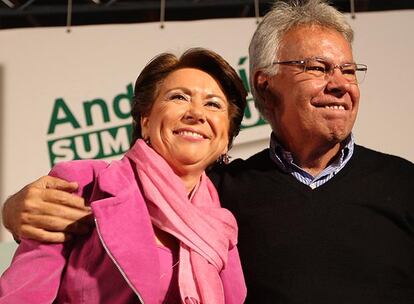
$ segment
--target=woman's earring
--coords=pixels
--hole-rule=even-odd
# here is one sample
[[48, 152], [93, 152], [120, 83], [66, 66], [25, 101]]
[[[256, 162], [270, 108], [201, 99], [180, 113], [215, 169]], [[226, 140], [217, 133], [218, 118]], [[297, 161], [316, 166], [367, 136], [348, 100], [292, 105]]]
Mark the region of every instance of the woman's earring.
[[150, 147], [151, 147], [151, 142], [149, 136], [148, 138], [144, 139], [145, 143]]
[[217, 161], [220, 164], [228, 164], [230, 161], [230, 156], [226, 153], [225, 153], [221, 155], [220, 156]]

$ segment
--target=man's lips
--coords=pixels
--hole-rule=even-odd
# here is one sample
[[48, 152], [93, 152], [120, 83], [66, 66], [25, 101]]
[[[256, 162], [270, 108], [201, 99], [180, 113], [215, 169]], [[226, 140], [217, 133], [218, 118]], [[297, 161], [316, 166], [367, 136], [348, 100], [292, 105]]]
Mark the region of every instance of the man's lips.
[[327, 105], [323, 107], [326, 109], [339, 110], [345, 110], [345, 107], [342, 105]]
[[325, 101], [313, 101], [311, 102], [312, 106], [319, 108], [322, 108], [332, 110], [349, 110], [351, 107], [348, 103], [339, 101], [323, 100]]

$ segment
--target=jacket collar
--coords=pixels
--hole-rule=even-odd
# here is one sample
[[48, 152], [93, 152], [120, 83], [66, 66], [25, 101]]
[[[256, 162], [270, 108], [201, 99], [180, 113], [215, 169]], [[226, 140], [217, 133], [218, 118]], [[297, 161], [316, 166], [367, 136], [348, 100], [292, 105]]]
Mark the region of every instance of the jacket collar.
[[91, 200], [98, 233], [105, 249], [131, 287], [139, 296], [143, 302], [154, 303], [159, 302], [159, 289], [160, 267], [153, 229], [146, 205], [136, 180], [134, 171], [128, 158], [124, 157], [122, 160], [113, 162], [99, 173], [96, 186], [93, 192]]

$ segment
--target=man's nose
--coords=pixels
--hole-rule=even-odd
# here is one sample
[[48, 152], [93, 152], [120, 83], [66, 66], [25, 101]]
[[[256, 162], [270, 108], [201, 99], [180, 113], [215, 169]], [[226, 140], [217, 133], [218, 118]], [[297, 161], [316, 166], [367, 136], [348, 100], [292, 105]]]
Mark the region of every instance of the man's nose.
[[351, 84], [345, 77], [342, 73], [341, 69], [338, 67], [334, 67], [331, 73], [327, 75], [327, 85], [326, 87], [329, 92], [334, 94], [338, 96], [339, 97], [346, 93], [350, 88]]

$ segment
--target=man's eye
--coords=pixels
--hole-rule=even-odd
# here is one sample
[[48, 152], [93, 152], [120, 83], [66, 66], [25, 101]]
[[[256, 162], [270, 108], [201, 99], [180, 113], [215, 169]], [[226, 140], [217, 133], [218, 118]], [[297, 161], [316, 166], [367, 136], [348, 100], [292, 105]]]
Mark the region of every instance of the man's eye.
[[347, 75], [351, 75], [351, 76], [356, 74], [356, 70], [352, 68], [345, 68], [343, 69], [342, 70], [342, 74]]
[[306, 67], [306, 70], [310, 71], [317, 72], [325, 73], [326, 69], [324, 66], [316, 65], [311, 65]]

